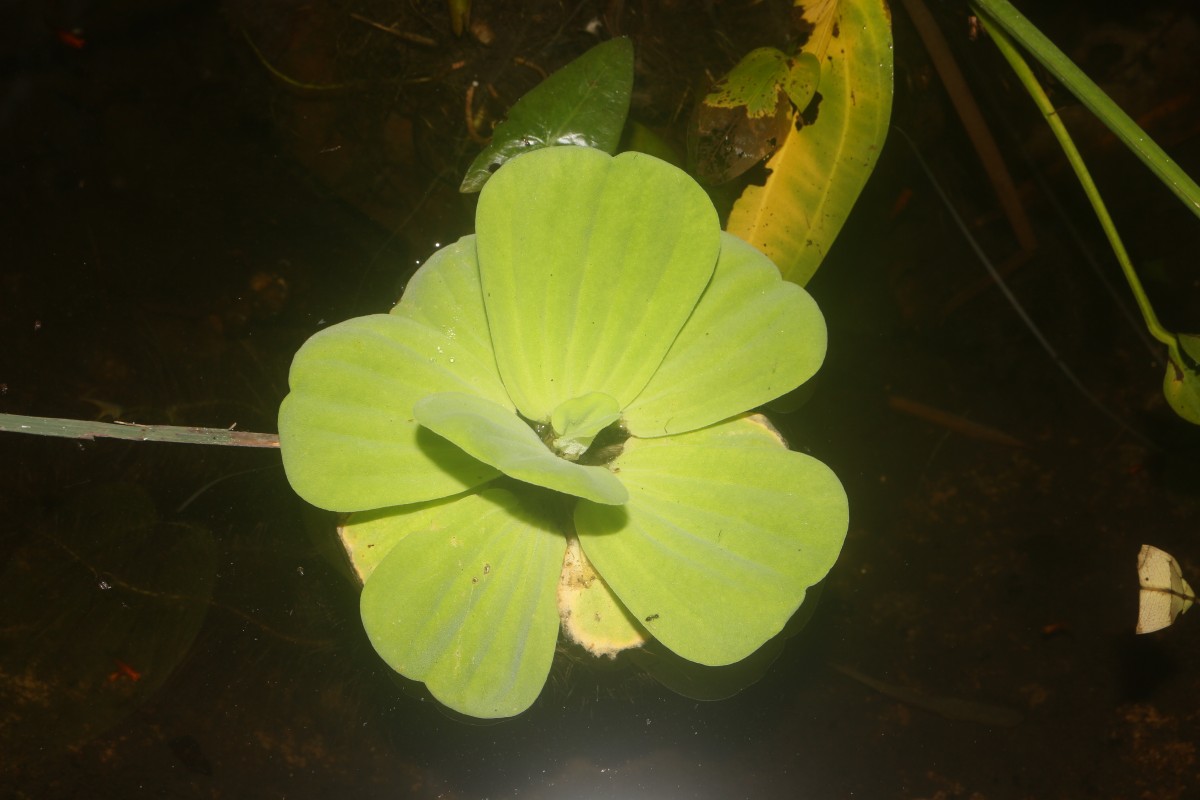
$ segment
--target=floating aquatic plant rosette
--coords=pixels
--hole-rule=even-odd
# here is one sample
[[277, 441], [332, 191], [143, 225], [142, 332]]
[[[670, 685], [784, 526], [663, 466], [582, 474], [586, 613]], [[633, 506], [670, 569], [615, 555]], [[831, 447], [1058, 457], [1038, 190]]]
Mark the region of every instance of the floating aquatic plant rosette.
[[597, 656], [612, 655], [653, 639], [683, 658], [706, 666], [742, 661], [778, 632], [833, 565], [844, 539], [849, 517], [845, 493], [831, 469], [808, 455], [791, 451], [764, 418], [746, 412], [795, 388], [812, 376], [824, 358], [827, 332], [818, 306], [801, 287], [782, 281], [770, 259], [721, 229], [706, 193], [685, 173], [651, 156], [562, 145], [519, 155], [498, 170], [480, 193], [475, 233], [439, 250], [417, 271], [392, 313], [355, 318], [315, 334], [295, 356], [278, 424], [286, 476], [300, 496], [322, 509], [351, 513], [340, 534], [363, 585], [360, 613], [373, 647], [394, 670], [425, 685], [445, 706], [478, 718], [507, 717], [529, 708], [546, 682], [560, 630]]

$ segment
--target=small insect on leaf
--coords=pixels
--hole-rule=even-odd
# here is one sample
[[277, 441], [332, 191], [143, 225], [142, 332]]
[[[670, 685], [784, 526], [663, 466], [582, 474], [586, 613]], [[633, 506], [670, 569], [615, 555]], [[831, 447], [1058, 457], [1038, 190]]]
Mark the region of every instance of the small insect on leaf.
[[1180, 614], [1190, 608], [1196, 598], [1194, 592], [1182, 576], [1180, 567], [1174, 557], [1164, 551], [1149, 545], [1143, 545], [1138, 555], [1138, 568], [1140, 585], [1139, 604], [1139, 614], [1136, 630], [1138, 634], [1149, 633], [1170, 626]]

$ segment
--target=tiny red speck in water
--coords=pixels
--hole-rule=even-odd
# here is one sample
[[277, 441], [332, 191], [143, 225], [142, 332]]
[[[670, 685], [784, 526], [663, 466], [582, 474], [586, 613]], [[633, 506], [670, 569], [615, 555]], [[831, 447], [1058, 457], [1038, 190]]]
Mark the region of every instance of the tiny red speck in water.
[[132, 683], [141, 680], [142, 674], [127, 663], [118, 659], [114, 659], [117, 669], [108, 675], [108, 682], [115, 682], [123, 677], [128, 678]]
[[77, 29], [70, 30], [64, 29], [55, 29], [54, 33], [57, 39], [63, 44], [73, 49], [81, 50], [85, 47], [86, 43], [81, 31]]

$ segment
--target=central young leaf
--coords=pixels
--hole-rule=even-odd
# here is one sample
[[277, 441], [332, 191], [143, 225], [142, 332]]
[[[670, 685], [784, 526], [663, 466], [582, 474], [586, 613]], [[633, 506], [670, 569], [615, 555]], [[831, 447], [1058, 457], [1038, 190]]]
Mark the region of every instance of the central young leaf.
[[593, 392], [586, 395], [569, 400], [559, 405], [551, 414], [551, 424], [555, 437], [550, 444], [555, 451], [567, 459], [574, 461], [584, 454], [600, 432], [620, 418], [620, 407], [616, 400], [610, 396], [599, 392]]

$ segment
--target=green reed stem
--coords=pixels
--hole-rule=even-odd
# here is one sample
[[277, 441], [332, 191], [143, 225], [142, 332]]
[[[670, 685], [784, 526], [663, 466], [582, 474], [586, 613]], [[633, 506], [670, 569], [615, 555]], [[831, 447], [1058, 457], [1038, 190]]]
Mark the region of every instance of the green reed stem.
[[128, 440], [252, 447], [279, 448], [278, 434], [246, 432], [226, 429], [107, 422], [0, 414], [0, 431], [76, 439], [93, 440], [97, 438], [111, 438]]
[[1019, 43], [1108, 127], [1195, 215], [1200, 216], [1200, 187], [1118, 106], [1060, 50], [1006, 0], [972, 0], [971, 5], [978, 16], [986, 22], [994, 39], [998, 28]]
[[1172, 357], [1178, 359], [1176, 335], [1167, 330], [1159, 321], [1136, 273], [1126, 250], [1096, 186], [1080, 154], [1056, 110], [1028, 65], [1004, 30], [995, 25], [992, 17], [981, 13], [980, 18], [1001, 53], [1007, 61], [1049, 125], [1077, 176], [1107, 238], [1133, 294], [1150, 334], [1168, 347]]

